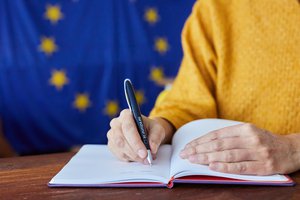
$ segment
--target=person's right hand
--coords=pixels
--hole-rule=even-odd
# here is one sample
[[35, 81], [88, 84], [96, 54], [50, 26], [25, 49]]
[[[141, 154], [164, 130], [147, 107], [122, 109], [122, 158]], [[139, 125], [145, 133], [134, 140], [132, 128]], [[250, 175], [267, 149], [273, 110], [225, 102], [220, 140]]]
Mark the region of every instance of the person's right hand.
[[[111, 129], [107, 133], [108, 142], [108, 146], [111, 152], [119, 159], [123, 161], [137, 161], [146, 164], [148, 163], [146, 158], [147, 156], [147, 150], [141, 139], [139, 134], [131, 112], [129, 109], [124, 109], [120, 114], [120, 116], [111, 120], [110, 125]], [[162, 124], [160, 120], [152, 119], [143, 116], [143, 122], [146, 129], [148, 133], [148, 138], [153, 158], [155, 159], [158, 149], [161, 144], [165, 139], [166, 135], [166, 132]]]

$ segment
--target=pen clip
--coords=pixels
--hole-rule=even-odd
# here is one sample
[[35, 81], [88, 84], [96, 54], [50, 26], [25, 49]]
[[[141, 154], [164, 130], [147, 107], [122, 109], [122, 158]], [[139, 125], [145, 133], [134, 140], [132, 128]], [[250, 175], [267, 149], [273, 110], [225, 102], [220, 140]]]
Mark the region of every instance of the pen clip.
[[124, 90], [125, 96], [128, 106], [131, 112], [132, 110], [131, 105], [129, 100], [128, 93], [126, 87], [126, 82], [129, 82], [131, 85], [131, 83], [130, 79], [125, 79], [124, 82]]

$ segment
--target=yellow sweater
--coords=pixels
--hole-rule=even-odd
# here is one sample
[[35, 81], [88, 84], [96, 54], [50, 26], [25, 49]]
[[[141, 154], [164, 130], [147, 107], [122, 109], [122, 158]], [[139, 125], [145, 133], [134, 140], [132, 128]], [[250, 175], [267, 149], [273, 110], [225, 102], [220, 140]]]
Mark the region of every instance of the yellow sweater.
[[163, 101], [155, 106], [150, 115], [152, 117], [162, 117], [167, 119], [177, 128], [190, 121], [203, 118], [221, 118], [249, 122], [278, 134], [300, 133], [300, 3], [296, 0], [198, 0], [195, 5], [192, 13], [185, 25], [182, 35], [184, 57], [178, 74], [172, 88]]

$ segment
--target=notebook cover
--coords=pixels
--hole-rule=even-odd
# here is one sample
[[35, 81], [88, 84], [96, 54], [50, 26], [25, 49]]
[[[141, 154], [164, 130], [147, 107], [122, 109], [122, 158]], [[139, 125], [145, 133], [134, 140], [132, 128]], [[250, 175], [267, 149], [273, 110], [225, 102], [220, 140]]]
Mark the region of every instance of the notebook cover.
[[189, 176], [178, 178], [173, 180], [174, 183], [183, 183], [202, 184], [225, 184], [244, 185], [251, 185], [280, 186], [293, 186], [296, 184], [289, 176], [285, 175], [288, 179], [287, 181], [248, 181], [236, 179], [225, 178], [221, 177], [207, 176]]

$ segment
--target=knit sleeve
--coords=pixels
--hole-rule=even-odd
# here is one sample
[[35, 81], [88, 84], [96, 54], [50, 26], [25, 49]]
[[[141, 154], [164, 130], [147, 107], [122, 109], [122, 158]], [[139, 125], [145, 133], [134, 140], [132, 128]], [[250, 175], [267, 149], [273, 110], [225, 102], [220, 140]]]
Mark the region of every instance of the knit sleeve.
[[206, 1], [197, 1], [194, 6], [192, 13], [187, 20], [184, 27], [182, 35], [182, 43], [184, 55], [178, 74], [171, 89], [166, 96], [163, 101], [156, 105], [150, 113], [150, 117], [161, 117], [166, 119], [172, 123], [175, 127], [177, 129], [186, 123], [197, 119], [206, 118], [213, 118], [217, 117], [217, 111], [215, 99], [215, 86], [217, 74], [217, 68], [216, 66], [217, 60], [213, 42], [213, 31], [211, 27], [212, 18], [209, 5], [201, 4]]

